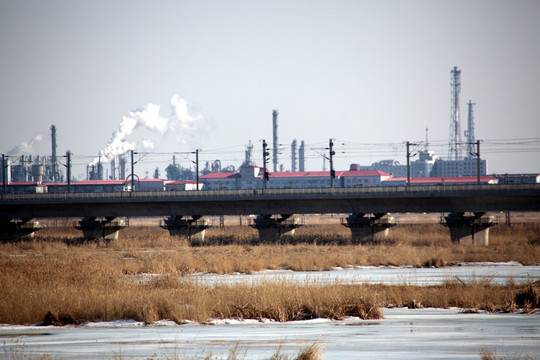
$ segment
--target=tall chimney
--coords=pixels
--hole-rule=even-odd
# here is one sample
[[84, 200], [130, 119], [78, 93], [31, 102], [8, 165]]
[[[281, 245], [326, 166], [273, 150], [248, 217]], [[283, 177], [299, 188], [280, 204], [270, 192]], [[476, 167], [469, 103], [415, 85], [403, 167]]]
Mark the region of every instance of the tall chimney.
[[291, 170], [292, 172], [296, 172], [296, 159], [297, 145], [297, 141], [298, 140], [294, 139], [291, 145]]
[[273, 116], [273, 167], [273, 171], [276, 172], [278, 171], [278, 136], [277, 132], [278, 130], [278, 125], [277, 121], [278, 115], [279, 114], [277, 110], [273, 110], [272, 114]]
[[305, 158], [305, 154], [304, 156], [305, 150], [305, 146], [304, 141], [301, 141], [301, 144], [299, 150], [299, 171], [301, 172], [305, 171], [305, 165], [304, 167]]
[[51, 141], [52, 149], [51, 166], [52, 174], [50, 181], [55, 182], [59, 180], [58, 166], [57, 159], [57, 150], [56, 133], [56, 129], [55, 125], [52, 125], [50, 129], [51, 131]]

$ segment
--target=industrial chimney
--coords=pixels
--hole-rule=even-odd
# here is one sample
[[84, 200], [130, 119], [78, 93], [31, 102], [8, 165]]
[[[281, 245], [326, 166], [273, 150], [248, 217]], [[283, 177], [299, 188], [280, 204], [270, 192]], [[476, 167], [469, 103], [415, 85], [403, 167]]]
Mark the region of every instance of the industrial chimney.
[[52, 147], [51, 166], [51, 177], [50, 181], [54, 182], [58, 182], [59, 180], [59, 174], [57, 158], [57, 148], [56, 133], [56, 129], [55, 125], [52, 125], [50, 129], [51, 131], [51, 143]]
[[297, 145], [297, 141], [298, 140], [294, 139], [291, 145], [291, 170], [292, 172], [296, 172], [296, 166], [297, 160], [296, 162]]
[[301, 172], [305, 171], [305, 165], [304, 167], [305, 159], [305, 146], [304, 141], [301, 141], [301, 144], [299, 150], [299, 171]]
[[278, 129], [278, 125], [277, 121], [278, 115], [279, 114], [277, 110], [273, 110], [272, 114], [273, 118], [273, 167], [273, 171], [276, 172], [278, 171], [278, 135], [277, 133]]

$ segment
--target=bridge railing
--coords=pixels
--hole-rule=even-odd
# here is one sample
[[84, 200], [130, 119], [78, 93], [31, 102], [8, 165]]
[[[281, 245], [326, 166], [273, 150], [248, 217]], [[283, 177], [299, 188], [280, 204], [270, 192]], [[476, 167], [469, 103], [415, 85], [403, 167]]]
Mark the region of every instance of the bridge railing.
[[68, 193], [20, 194], [0, 194], [0, 201], [28, 201], [37, 202], [90, 200], [117, 199], [148, 200], [152, 199], [161, 200], [191, 200], [215, 198], [262, 197], [277, 198], [287, 198], [293, 196], [297, 198], [320, 196], [326, 196], [331, 197], [336, 196], [359, 195], [357, 196], [379, 194], [388, 196], [394, 194], [430, 194], [434, 195], [441, 194], [486, 192], [488, 194], [516, 191], [523, 192], [529, 191], [540, 192], [540, 184], [494, 184], [486, 185], [437, 185], [391, 186], [358, 187], [342, 188], [303, 188], [269, 189], [225, 190], [156, 191], [138, 192]]

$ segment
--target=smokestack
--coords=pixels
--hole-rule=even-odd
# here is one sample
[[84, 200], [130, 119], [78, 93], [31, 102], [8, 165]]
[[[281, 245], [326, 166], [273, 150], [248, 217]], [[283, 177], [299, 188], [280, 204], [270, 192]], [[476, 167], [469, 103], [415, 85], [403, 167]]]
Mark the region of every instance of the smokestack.
[[304, 157], [305, 150], [305, 146], [304, 141], [301, 141], [301, 144], [299, 150], [299, 171], [301, 172], [305, 171], [304, 160], [305, 162], [305, 155]]
[[119, 178], [122, 180], [126, 179], [126, 159], [123, 154], [120, 157], [120, 167], [119, 172], [120, 170]]
[[273, 171], [276, 172], [278, 171], [278, 133], [277, 135], [278, 126], [277, 119], [279, 114], [277, 110], [273, 110], [272, 114], [273, 116]]
[[110, 178], [113, 180], [116, 180], [116, 158], [117, 158], [116, 156], [112, 158], [111, 163], [111, 174]]
[[50, 180], [53, 182], [57, 182], [59, 179], [58, 169], [57, 158], [57, 148], [56, 133], [56, 129], [55, 125], [52, 125], [50, 129], [51, 131], [51, 140], [52, 150], [51, 165], [52, 175]]
[[467, 153], [466, 157], [470, 160], [473, 156], [472, 154], [476, 151], [475, 148], [475, 144], [474, 144], [476, 141], [474, 131], [474, 116], [473, 107], [475, 104], [470, 99], [467, 105], [468, 105], [468, 130], [465, 131], [465, 136], [467, 139]]
[[297, 141], [298, 140], [294, 139], [291, 145], [291, 170], [292, 172], [296, 172], [296, 159], [297, 145]]

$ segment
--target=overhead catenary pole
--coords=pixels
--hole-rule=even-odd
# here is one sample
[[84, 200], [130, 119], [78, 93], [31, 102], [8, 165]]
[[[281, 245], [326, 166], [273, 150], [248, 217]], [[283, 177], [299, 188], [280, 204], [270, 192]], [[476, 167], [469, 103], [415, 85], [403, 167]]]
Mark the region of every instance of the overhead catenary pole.
[[410, 149], [410, 144], [408, 140], [406, 143], [406, 150], [407, 156], [406, 156], [407, 174], [407, 180], [406, 185], [409, 186], [410, 186], [410, 152], [409, 147]]
[[132, 193], [135, 189], [134, 172], [134, 151], [132, 150], [130, 150], [131, 158], [131, 191]]
[[267, 187], [267, 182], [269, 178], [268, 174], [267, 165], [267, 158], [269, 154], [269, 152], [267, 150], [267, 144], [265, 140], [263, 138], [262, 142], [263, 154], [263, 189], [266, 189]]
[[477, 140], [476, 143], [476, 147], [477, 165], [477, 184], [480, 184], [480, 163], [481, 165], [480, 156], [480, 140]]
[[199, 149], [196, 149], [195, 153], [196, 155], [196, 189], [198, 192], [199, 188]]
[[67, 170], [66, 168], [67, 174], [67, 192], [70, 193], [71, 191], [71, 153], [69, 150], [66, 152], [67, 162]]
[[7, 169], [6, 162], [6, 158], [5, 154], [2, 154], [2, 173], [3, 189], [3, 193], [6, 193], [7, 191], [6, 171]]
[[335, 173], [333, 165], [333, 157], [335, 154], [335, 152], [333, 150], [333, 144], [334, 146], [332, 139], [330, 139], [329, 142], [329, 153], [330, 173], [330, 187], [332, 188], [334, 187], [334, 183]]
[[411, 143], [408, 141], [406, 141], [406, 149], [407, 173], [407, 177], [406, 186], [410, 186], [410, 156], [412, 155], [410, 151], [410, 145], [419, 145], [415, 143]]

